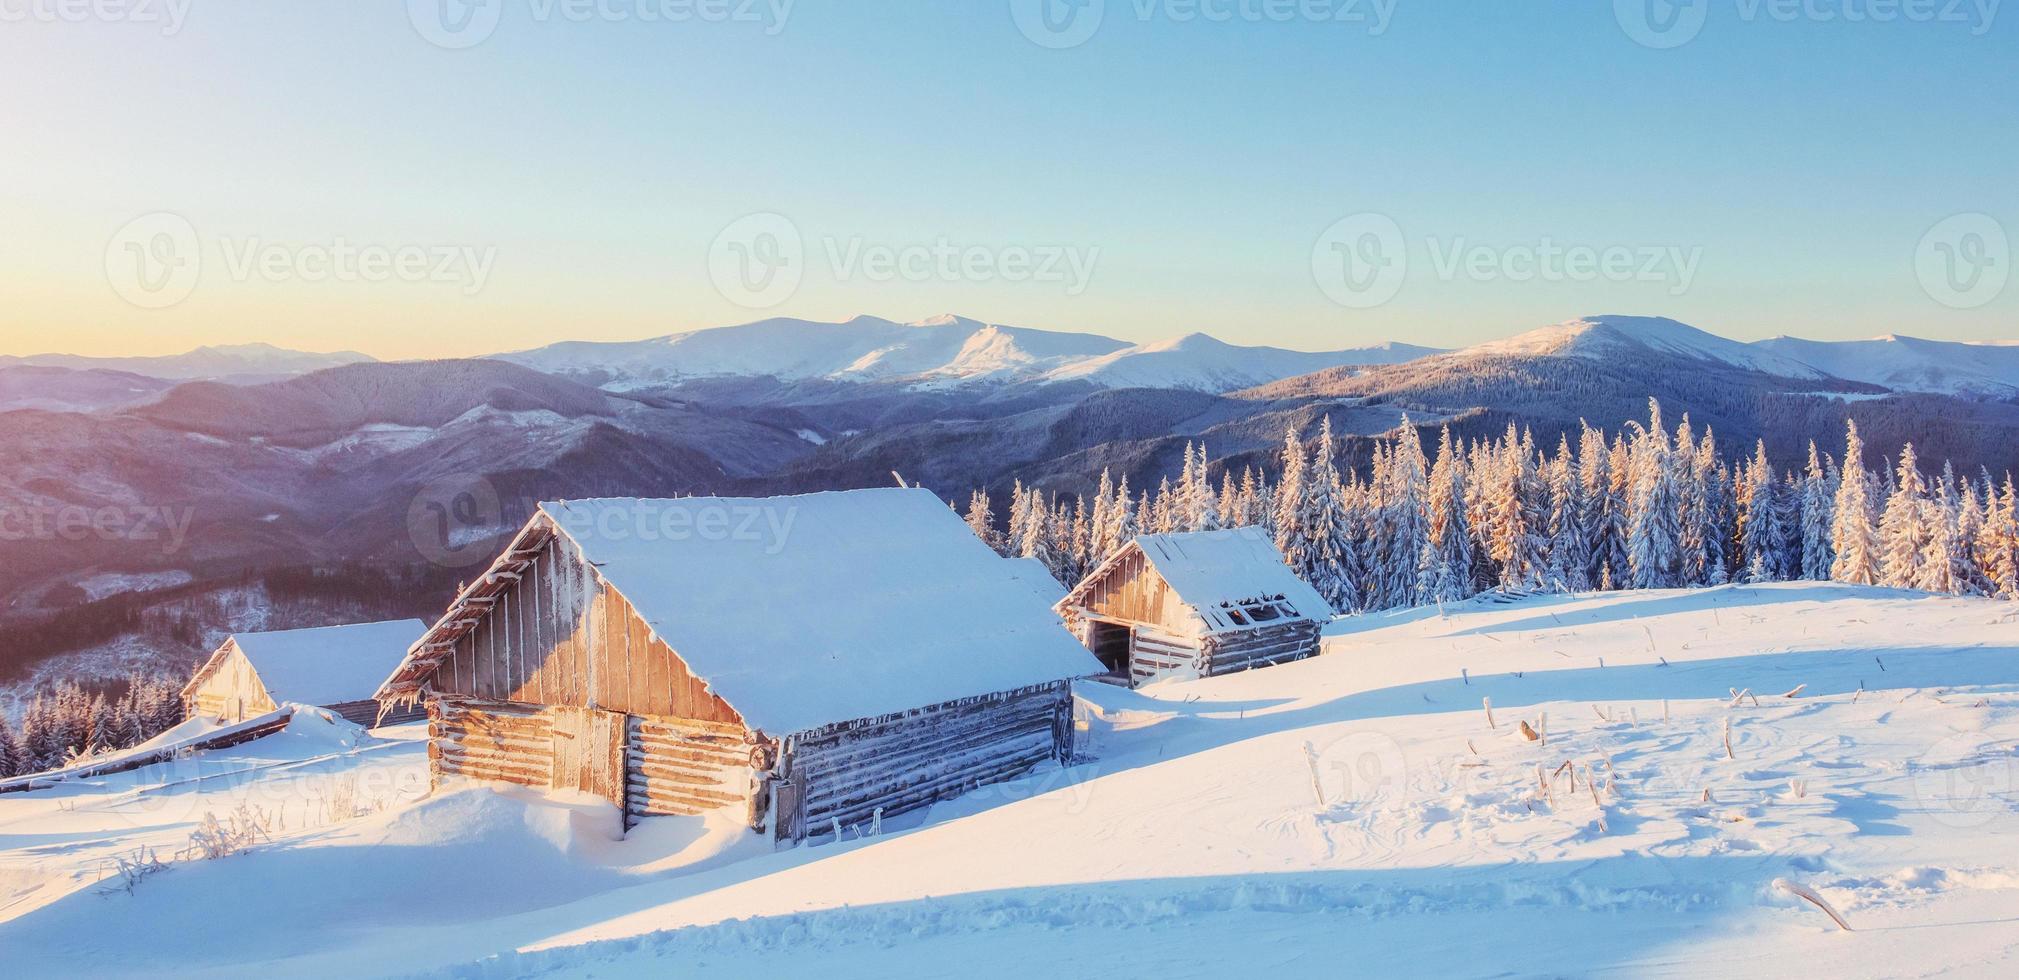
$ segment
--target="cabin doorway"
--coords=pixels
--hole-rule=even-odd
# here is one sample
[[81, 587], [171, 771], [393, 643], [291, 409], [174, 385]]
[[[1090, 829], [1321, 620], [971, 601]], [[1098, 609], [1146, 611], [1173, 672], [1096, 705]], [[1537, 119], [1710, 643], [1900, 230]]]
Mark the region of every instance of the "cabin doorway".
[[626, 715], [619, 713], [575, 707], [556, 707], [551, 710], [551, 788], [588, 792], [612, 801], [620, 807], [625, 805], [626, 766], [628, 761]]
[[1088, 647], [1106, 669], [1108, 677], [1119, 679], [1126, 683], [1130, 677], [1133, 631], [1129, 626], [1096, 620], [1089, 623]]

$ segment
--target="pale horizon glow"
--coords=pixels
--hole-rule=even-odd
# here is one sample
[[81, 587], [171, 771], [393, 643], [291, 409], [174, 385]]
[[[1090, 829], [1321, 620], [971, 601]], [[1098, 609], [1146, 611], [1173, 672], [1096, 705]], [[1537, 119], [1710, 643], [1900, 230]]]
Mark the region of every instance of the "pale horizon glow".
[[[463, 51], [430, 45], [400, 5], [197, 5], [172, 35], [155, 24], [11, 21], [0, 25], [0, 122], [18, 152], [1, 156], [0, 355], [157, 356], [249, 342], [394, 360], [507, 353], [567, 340], [628, 341], [779, 316], [833, 321], [864, 313], [906, 323], [941, 314], [1146, 343], [1202, 331], [1231, 343], [1321, 351], [1390, 342], [1458, 348], [1597, 313], [1667, 316], [1734, 340], [1914, 338], [2010, 342], [2019, 337], [2019, 282], [1963, 307], [1935, 301], [1916, 272], [1917, 243], [1951, 215], [1983, 215], [2019, 243], [2019, 102], [2008, 97], [2019, 46], [2011, 24], [1747, 20], [1717, 4], [1699, 37], [1670, 51], [1636, 45], [1607, 4], [1551, 9], [1397, 7], [1378, 36], [1365, 24], [1138, 21], [1134, 5], [1113, 3], [1089, 41], [1057, 51], [1030, 42], [1002, 4], [880, 7], [798, 0], [784, 23], [541, 22], [527, 5], [507, 0], [496, 33]], [[803, 282], [773, 306], [738, 305], [710, 275], [711, 246], [738, 218], [784, 214], [804, 238]], [[108, 281], [107, 256], [130, 221], [164, 212], [195, 230], [202, 273], [188, 297], [163, 309], [135, 306]], [[1364, 309], [1338, 303], [1314, 280], [1314, 249], [1336, 221], [1368, 212], [1394, 221], [1408, 268], [1392, 298]], [[261, 271], [257, 254], [352, 247], [482, 256], [481, 271], [438, 281], [311, 281]], [[877, 250], [979, 249], [993, 275], [876, 276], [862, 261]], [[1568, 248], [1633, 254], [1636, 274], [1584, 279], [1534, 272], [1533, 254]], [[1084, 282], [1015, 281], [1010, 255], [1054, 247], [1089, 259]]]

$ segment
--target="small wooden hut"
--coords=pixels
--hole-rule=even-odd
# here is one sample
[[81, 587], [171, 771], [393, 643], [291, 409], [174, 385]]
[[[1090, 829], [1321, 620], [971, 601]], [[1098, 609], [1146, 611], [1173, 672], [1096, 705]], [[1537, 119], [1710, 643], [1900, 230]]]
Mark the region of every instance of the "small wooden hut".
[[1256, 528], [1140, 536], [1107, 559], [1070, 590], [1054, 609], [1103, 665], [1109, 677], [1134, 686], [1160, 679], [1211, 676], [1312, 656], [1318, 651], [1320, 628], [1335, 613], [1315, 590], [1291, 571], [1269, 537]]
[[188, 718], [209, 718], [232, 725], [275, 710], [283, 703], [291, 702], [327, 708], [353, 722], [367, 726], [417, 720], [419, 711], [377, 718], [379, 704], [372, 698], [380, 681], [401, 661], [410, 645], [427, 630], [420, 619], [281, 631], [232, 634], [205, 662], [181, 692]]
[[998, 557], [928, 490], [897, 488], [762, 499], [593, 500], [543, 504], [494, 564], [464, 591], [377, 692], [391, 704], [428, 698], [433, 780], [463, 777], [598, 794], [623, 808], [627, 828], [641, 817], [732, 808], [755, 829], [791, 841], [891, 816], [1070, 755], [1072, 678], [1098, 673], [1099, 665], [1064, 632], [1025, 570]]

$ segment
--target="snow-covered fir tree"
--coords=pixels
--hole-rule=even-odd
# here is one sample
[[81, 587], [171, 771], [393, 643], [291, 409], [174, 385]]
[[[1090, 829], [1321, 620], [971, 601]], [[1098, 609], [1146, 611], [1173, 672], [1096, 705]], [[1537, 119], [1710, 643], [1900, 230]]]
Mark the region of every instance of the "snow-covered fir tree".
[[1336, 611], [1358, 611], [1364, 607], [1359, 587], [1364, 570], [1354, 543], [1343, 498], [1345, 494], [1335, 462], [1336, 451], [1329, 416], [1322, 420], [1319, 440], [1303, 484], [1305, 489], [1297, 517], [1310, 561], [1300, 571]]
[[1808, 464], [1802, 482], [1801, 509], [1801, 578], [1809, 580], [1825, 580], [1829, 578], [1834, 555], [1831, 542], [1831, 528], [1834, 490], [1815, 443], [1811, 441], [1809, 445]]
[[1884, 506], [1878, 531], [1881, 557], [1880, 584], [1895, 588], [1915, 588], [1918, 580], [1917, 567], [1928, 545], [1931, 532], [1930, 509], [1926, 486], [1912, 444], [1903, 447], [1898, 460], [1894, 487]]
[[1417, 603], [1455, 602], [1469, 597], [1475, 590], [1472, 571], [1474, 565], [1472, 536], [1465, 508], [1463, 461], [1447, 424], [1441, 431], [1437, 458], [1432, 467], [1428, 483], [1425, 545], [1419, 563]]
[[1871, 475], [1863, 466], [1863, 444], [1854, 421], [1847, 423], [1846, 450], [1842, 461], [1839, 485], [1833, 507], [1832, 550], [1833, 556], [1831, 579], [1852, 584], [1875, 585], [1881, 581], [1882, 565], [1879, 536], [1873, 520], [1875, 494]]

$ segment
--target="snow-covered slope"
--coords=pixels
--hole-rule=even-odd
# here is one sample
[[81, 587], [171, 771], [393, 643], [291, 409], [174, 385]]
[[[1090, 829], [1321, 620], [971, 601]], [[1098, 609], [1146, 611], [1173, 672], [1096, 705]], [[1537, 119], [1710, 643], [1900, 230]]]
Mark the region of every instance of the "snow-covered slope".
[[594, 376], [618, 384], [729, 376], [767, 376], [790, 380], [818, 378], [859, 381], [967, 382], [972, 381], [1085, 381], [1108, 387], [1169, 387], [1222, 392], [1342, 364], [1392, 363], [1434, 352], [1405, 345], [1316, 353], [1230, 345], [1198, 333], [1162, 343], [1135, 346], [1097, 335], [1012, 327], [948, 315], [907, 324], [864, 315], [839, 323], [780, 318], [623, 343], [568, 342], [497, 357], [547, 372]]
[[1889, 335], [1862, 341], [1821, 342], [1783, 336], [1753, 343], [1751, 347], [1808, 364], [1836, 377], [1878, 385], [1895, 390], [2003, 397], [2019, 396], [2019, 341], [1989, 342], [1937, 341], [1897, 335]]
[[[840, 842], [773, 851], [729, 823], [654, 818], [618, 842], [609, 805], [474, 787], [427, 794], [422, 747], [304, 730], [179, 763], [0, 800], [0, 947], [15, 975], [823, 976], [1445, 976], [2004, 976], [2019, 953], [2019, 754], [2019, 606], [1813, 582], [1473, 603], [1341, 621], [1316, 660], [1134, 692], [1087, 684], [1079, 744], [1090, 760], [983, 790]], [[226, 820], [242, 802], [265, 813], [272, 840], [220, 861], [175, 857], [207, 812]], [[100, 870], [145, 844], [170, 864], [126, 892]], [[1843, 932], [1788, 888], [1812, 889], [1857, 931]]]
[[97, 357], [63, 354], [46, 354], [23, 357], [0, 356], [0, 366], [11, 364], [120, 371], [159, 379], [186, 380], [201, 379], [253, 384], [348, 364], [374, 361], [371, 356], [351, 351], [316, 353], [290, 350], [263, 343], [200, 347], [184, 354], [152, 357]]
[[1806, 379], [1820, 378], [1825, 373], [1792, 357], [1729, 340], [1669, 318], [1641, 316], [1601, 315], [1572, 320], [1458, 351], [1453, 355], [1566, 356], [1599, 359], [1630, 357], [1639, 351], [1690, 357], [1782, 377]]

